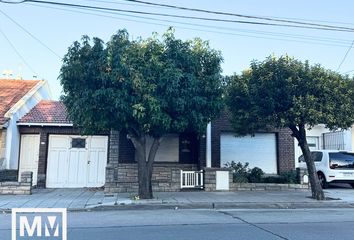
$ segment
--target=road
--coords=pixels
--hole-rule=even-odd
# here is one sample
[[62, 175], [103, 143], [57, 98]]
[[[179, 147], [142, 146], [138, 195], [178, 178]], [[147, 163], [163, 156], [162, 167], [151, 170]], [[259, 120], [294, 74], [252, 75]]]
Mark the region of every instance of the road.
[[[200, 239], [204, 240], [219, 239], [249, 239], [256, 240], [279, 239], [304, 240], [331, 239], [350, 240], [354, 239], [354, 209], [276, 209], [268, 210], [264, 209], [254, 210], [180, 210], [129, 210], [86, 212], [69, 212], [68, 217], [68, 240], [91, 240], [102, 239], [106, 240], [121, 239], [127, 240], [134, 239], [158, 240], [189, 239]], [[11, 239], [11, 214], [0, 214], [0, 240]]]

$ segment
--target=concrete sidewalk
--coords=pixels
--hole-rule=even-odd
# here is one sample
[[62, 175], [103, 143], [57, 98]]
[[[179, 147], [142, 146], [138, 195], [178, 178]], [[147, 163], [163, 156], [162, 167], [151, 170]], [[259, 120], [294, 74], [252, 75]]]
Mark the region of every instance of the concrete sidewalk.
[[40, 207], [59, 208], [66, 208], [72, 211], [97, 210], [104, 209], [146, 209], [169, 208], [242, 208], [250, 209], [255, 208], [318, 208], [325, 207], [329, 208], [346, 207], [354, 208], [354, 189], [331, 189], [325, 190], [326, 196], [337, 200], [317, 201], [308, 197], [312, 194], [308, 190], [274, 191], [249, 191], [227, 192], [160, 192], [154, 193], [154, 199], [148, 200], [133, 200], [131, 194], [105, 194], [102, 190], [92, 189], [38, 189], [33, 191], [32, 195], [17, 196], [7, 195], [0, 196], [0, 211], [8, 211], [14, 208], [36, 208]]

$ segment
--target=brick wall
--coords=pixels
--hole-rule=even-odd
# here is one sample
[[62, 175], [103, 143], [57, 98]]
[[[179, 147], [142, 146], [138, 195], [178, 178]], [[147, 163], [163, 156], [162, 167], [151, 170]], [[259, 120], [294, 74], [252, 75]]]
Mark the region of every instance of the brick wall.
[[5, 167], [5, 158], [6, 142], [6, 129], [0, 129], [0, 169], [4, 169]]
[[[105, 191], [110, 193], [115, 192], [123, 193], [121, 192], [138, 193], [138, 177], [137, 164], [119, 163], [118, 166], [114, 167], [107, 168], [106, 174], [106, 178]], [[154, 165], [152, 179], [152, 185], [153, 191], [160, 192], [176, 191], [180, 191], [180, 170], [197, 170], [197, 164], [189, 164], [167, 163], [155, 163]]]
[[[294, 151], [294, 141], [291, 135], [291, 131], [287, 129], [276, 129], [273, 131], [277, 137], [277, 159], [278, 173], [287, 172], [295, 168]], [[229, 120], [231, 118], [225, 111], [221, 116], [221, 117], [213, 121], [211, 127], [211, 150], [212, 148], [211, 155], [212, 159], [211, 163], [212, 167], [220, 167], [220, 136], [222, 132], [232, 132], [233, 130], [232, 126]]]

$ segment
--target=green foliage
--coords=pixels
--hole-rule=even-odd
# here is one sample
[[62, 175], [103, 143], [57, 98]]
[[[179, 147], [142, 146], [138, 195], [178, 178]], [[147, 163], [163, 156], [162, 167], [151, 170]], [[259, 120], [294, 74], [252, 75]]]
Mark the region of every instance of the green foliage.
[[197, 132], [204, 131], [207, 123], [217, 116], [223, 107], [222, 92], [221, 64], [222, 60], [220, 52], [214, 50], [209, 47], [208, 43], [198, 39], [187, 41], [176, 39], [172, 30], [167, 31], [160, 40], [155, 34], [151, 38], [131, 40], [126, 30], [120, 30], [111, 37], [110, 41], [104, 44], [102, 40], [94, 37], [92, 41], [85, 35], [80, 42], [76, 41], [69, 49], [64, 58], [59, 77], [63, 88], [63, 94], [62, 99], [67, 107], [70, 119], [86, 133], [92, 133], [104, 130], [126, 130], [131, 134], [138, 136], [145, 134], [157, 137], [169, 132], [181, 132], [191, 130]]
[[294, 170], [290, 170], [292, 171], [289, 171], [281, 174], [279, 175], [285, 179], [285, 183], [298, 184], [299, 182], [298, 175], [296, 171]]
[[244, 72], [240, 75], [235, 75], [229, 78], [226, 97], [227, 106], [231, 113], [233, 126], [238, 134], [243, 135], [263, 130], [286, 127], [294, 128], [300, 126], [304, 126], [311, 127], [317, 124], [324, 124], [331, 129], [350, 127], [354, 121], [354, 110], [353, 87], [349, 86], [353, 81], [335, 72], [323, 68], [319, 65], [310, 66], [308, 62], [301, 62], [287, 56], [276, 58], [272, 56], [261, 62], [257, 61], [252, 62], [249, 70]]
[[265, 176], [262, 178], [262, 182], [267, 183], [272, 183], [289, 184], [297, 184], [299, 183], [296, 171], [288, 171], [290, 172], [283, 173], [279, 175], [275, 176]]
[[237, 162], [231, 161], [231, 163], [226, 163], [224, 167], [232, 169], [233, 177], [233, 182], [243, 183], [247, 183], [249, 180], [248, 181], [249, 170], [250, 172], [248, 165], [249, 167], [249, 163], [247, 162], [244, 164], [240, 163], [242, 162]]
[[225, 163], [225, 167], [231, 169], [233, 174], [233, 182], [240, 183], [289, 183], [294, 184], [298, 183], [298, 180], [296, 171], [290, 171], [279, 175], [271, 176], [265, 176], [265, 174], [261, 168], [255, 167], [251, 169], [249, 168], [249, 164], [247, 161], [244, 165], [240, 162], [236, 162], [232, 161], [229, 163]]
[[263, 170], [257, 167], [253, 167], [255, 168], [251, 169], [248, 176], [249, 182], [253, 183], [260, 182], [262, 181], [262, 177], [264, 174]]

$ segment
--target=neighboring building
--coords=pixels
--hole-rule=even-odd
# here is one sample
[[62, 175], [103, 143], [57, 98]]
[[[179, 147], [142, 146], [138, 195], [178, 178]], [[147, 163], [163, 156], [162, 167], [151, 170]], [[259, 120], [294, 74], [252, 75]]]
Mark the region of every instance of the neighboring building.
[[48, 99], [51, 97], [49, 88], [47, 82], [43, 80], [30, 80], [0, 79], [0, 169], [17, 169], [18, 155], [19, 151], [20, 137], [16, 122], [40, 101], [43, 99]]
[[[326, 128], [324, 124], [318, 124], [311, 128], [306, 130], [307, 140], [310, 150], [337, 150], [354, 151], [354, 127], [350, 128], [347, 130], [341, 130], [331, 131], [327, 128]], [[298, 167], [298, 159], [302, 154], [301, 148], [299, 147], [296, 138], [294, 144], [295, 148], [295, 166]]]

